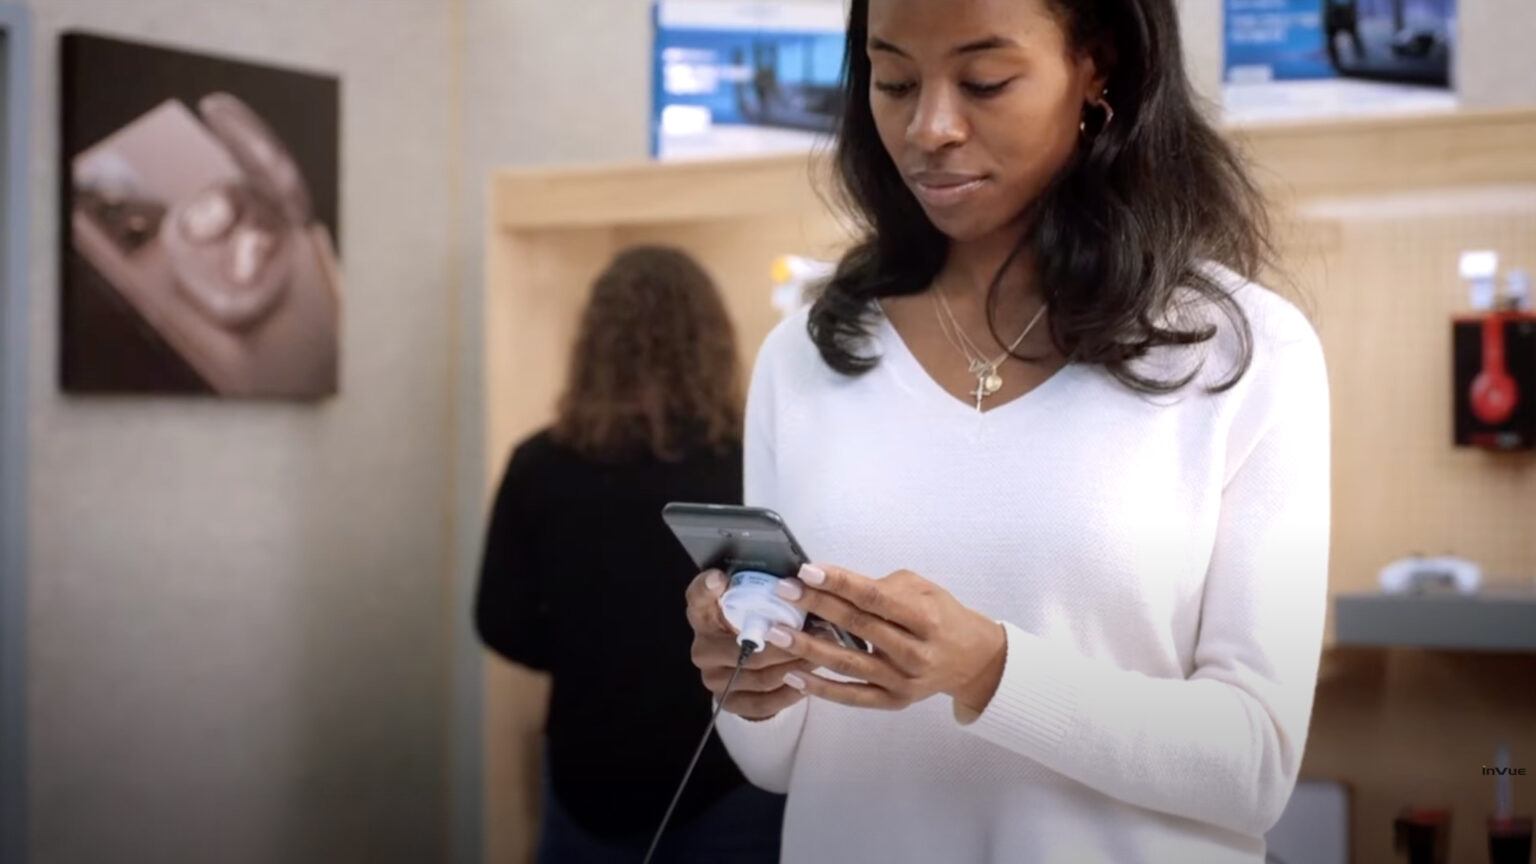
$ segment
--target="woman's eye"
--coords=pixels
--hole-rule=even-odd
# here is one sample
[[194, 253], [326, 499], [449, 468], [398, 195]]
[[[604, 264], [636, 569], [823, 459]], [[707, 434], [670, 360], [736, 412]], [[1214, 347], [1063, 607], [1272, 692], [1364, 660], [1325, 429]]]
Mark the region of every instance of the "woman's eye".
[[973, 96], [985, 98], [997, 95], [1003, 91], [1014, 79], [1007, 79], [996, 82], [964, 82], [961, 87], [968, 93]]
[[874, 86], [878, 91], [889, 96], [898, 97], [906, 95], [916, 88], [912, 82], [880, 82], [876, 81]]

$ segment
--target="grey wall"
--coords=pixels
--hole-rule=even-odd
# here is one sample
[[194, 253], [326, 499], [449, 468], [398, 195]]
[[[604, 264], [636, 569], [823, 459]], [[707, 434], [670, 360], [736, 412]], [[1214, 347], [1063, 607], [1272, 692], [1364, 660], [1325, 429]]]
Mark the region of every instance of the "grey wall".
[[27, 313], [28, 277], [26, 252], [29, 199], [26, 192], [30, 67], [30, 28], [26, 11], [16, 6], [0, 4], [0, 121], [0, 251], [0, 861], [21, 861], [25, 854], [26, 729], [25, 724], [26, 650], [27, 430], [26, 419]]
[[[454, 8], [437, 0], [30, 0], [38, 36], [33, 173], [30, 618], [31, 852], [36, 862], [418, 862], [443, 860], [447, 843], [448, 573], [451, 557], [455, 267], [459, 256]], [[342, 158], [345, 301], [341, 396], [318, 406], [132, 398], [66, 398], [57, 390], [57, 33], [68, 26], [339, 73], [343, 80]]]
[[1213, 111], [1220, 103], [1220, 92], [1223, 75], [1222, 65], [1224, 61], [1223, 46], [1224, 41], [1222, 8], [1223, 0], [1178, 0], [1182, 38], [1184, 44], [1187, 68], [1196, 89], [1207, 101]]
[[1536, 104], [1536, 8], [1530, 0], [1459, 0], [1460, 31], [1455, 73], [1456, 84], [1464, 104], [1475, 107], [1500, 107]]

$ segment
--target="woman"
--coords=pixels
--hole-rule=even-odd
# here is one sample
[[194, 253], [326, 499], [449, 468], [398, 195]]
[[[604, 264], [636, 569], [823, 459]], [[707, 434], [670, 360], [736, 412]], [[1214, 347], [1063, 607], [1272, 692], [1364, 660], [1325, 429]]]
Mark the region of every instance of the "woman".
[[[740, 502], [740, 377], [734, 333], [716, 288], [696, 263], [676, 249], [639, 248], [620, 253], [596, 282], [581, 323], [555, 424], [517, 447], [500, 485], [490, 522], [476, 608], [476, 627], [487, 646], [514, 662], [553, 677], [547, 728], [546, 795], [538, 861], [563, 864], [632, 863], [641, 859], [710, 717], [712, 701], [697, 685], [688, 662], [691, 633], [676, 614], [677, 598], [695, 569], [659, 517], [664, 504], [671, 501]], [[703, 754], [655, 860], [755, 864], [777, 860], [783, 799], [747, 784], [717, 741]]]
[[[1328, 401], [1324, 362], [1315, 333], [1294, 306], [1247, 280], [1267, 260], [1264, 210], [1237, 157], [1200, 115], [1183, 71], [1174, 0], [852, 0], [844, 120], [835, 158], [846, 199], [868, 229], [812, 307], [771, 334], [757, 359], [745, 419], [745, 501], [777, 509], [817, 563], [781, 585], [785, 597], [867, 639], [877, 650], [865, 655], [806, 634], [777, 631], [737, 681], [719, 732], [750, 781], [788, 794], [783, 861], [982, 862], [1262, 862], [1265, 832], [1278, 818], [1294, 785], [1307, 731], [1324, 621], [1329, 498]], [[721, 693], [737, 655], [718, 608], [720, 573], [701, 573], [687, 591], [695, 661], [709, 690]]]

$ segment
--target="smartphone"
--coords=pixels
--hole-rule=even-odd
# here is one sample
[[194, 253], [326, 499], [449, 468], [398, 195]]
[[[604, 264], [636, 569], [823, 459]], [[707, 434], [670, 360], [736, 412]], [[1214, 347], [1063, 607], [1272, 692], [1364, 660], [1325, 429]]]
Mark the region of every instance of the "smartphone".
[[[673, 502], [663, 508], [662, 517], [700, 570], [718, 569], [728, 574], [749, 569], [784, 578], [792, 577], [810, 560], [781, 517], [772, 510], [746, 506]], [[827, 636], [846, 648], [868, 652], [870, 647], [864, 640], [840, 627], [813, 615], [808, 616], [803, 630]]]

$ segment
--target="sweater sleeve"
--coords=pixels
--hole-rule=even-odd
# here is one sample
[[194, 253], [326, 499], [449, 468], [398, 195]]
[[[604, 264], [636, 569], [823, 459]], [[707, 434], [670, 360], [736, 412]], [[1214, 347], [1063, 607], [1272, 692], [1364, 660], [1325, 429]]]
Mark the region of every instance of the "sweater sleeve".
[[[728, 751], [744, 775], [757, 786], [780, 794], [787, 793], [792, 764], [808, 711], [809, 699], [803, 699], [773, 717], [758, 722], [723, 712], [716, 728]], [[777, 341], [771, 336], [760, 353], [748, 392], [744, 430], [743, 501], [750, 506], [774, 507], [778, 501], [774, 438], [775, 395], [772, 368], [772, 345]]]
[[1317, 336], [1306, 326], [1306, 336], [1274, 349], [1262, 374], [1257, 361], [1250, 373], [1259, 376], [1233, 417], [1227, 444], [1226, 475], [1214, 548], [1206, 576], [1192, 673], [1186, 680], [1154, 678], [1081, 653], [1008, 624], [1005, 670], [993, 700], [978, 717], [956, 717], [965, 729], [1119, 800], [1257, 837], [1276, 824], [1295, 785], [1306, 738], [1320, 658], [1326, 603], [1329, 518], [1329, 408], [1326, 369]]
[[485, 645], [507, 659], [527, 667], [548, 671], [551, 663], [551, 631], [548, 608], [532, 545], [537, 534], [528, 502], [535, 497], [529, 449], [521, 446], [509, 461], [495, 496], [487, 532], [474, 611], [476, 630]]

